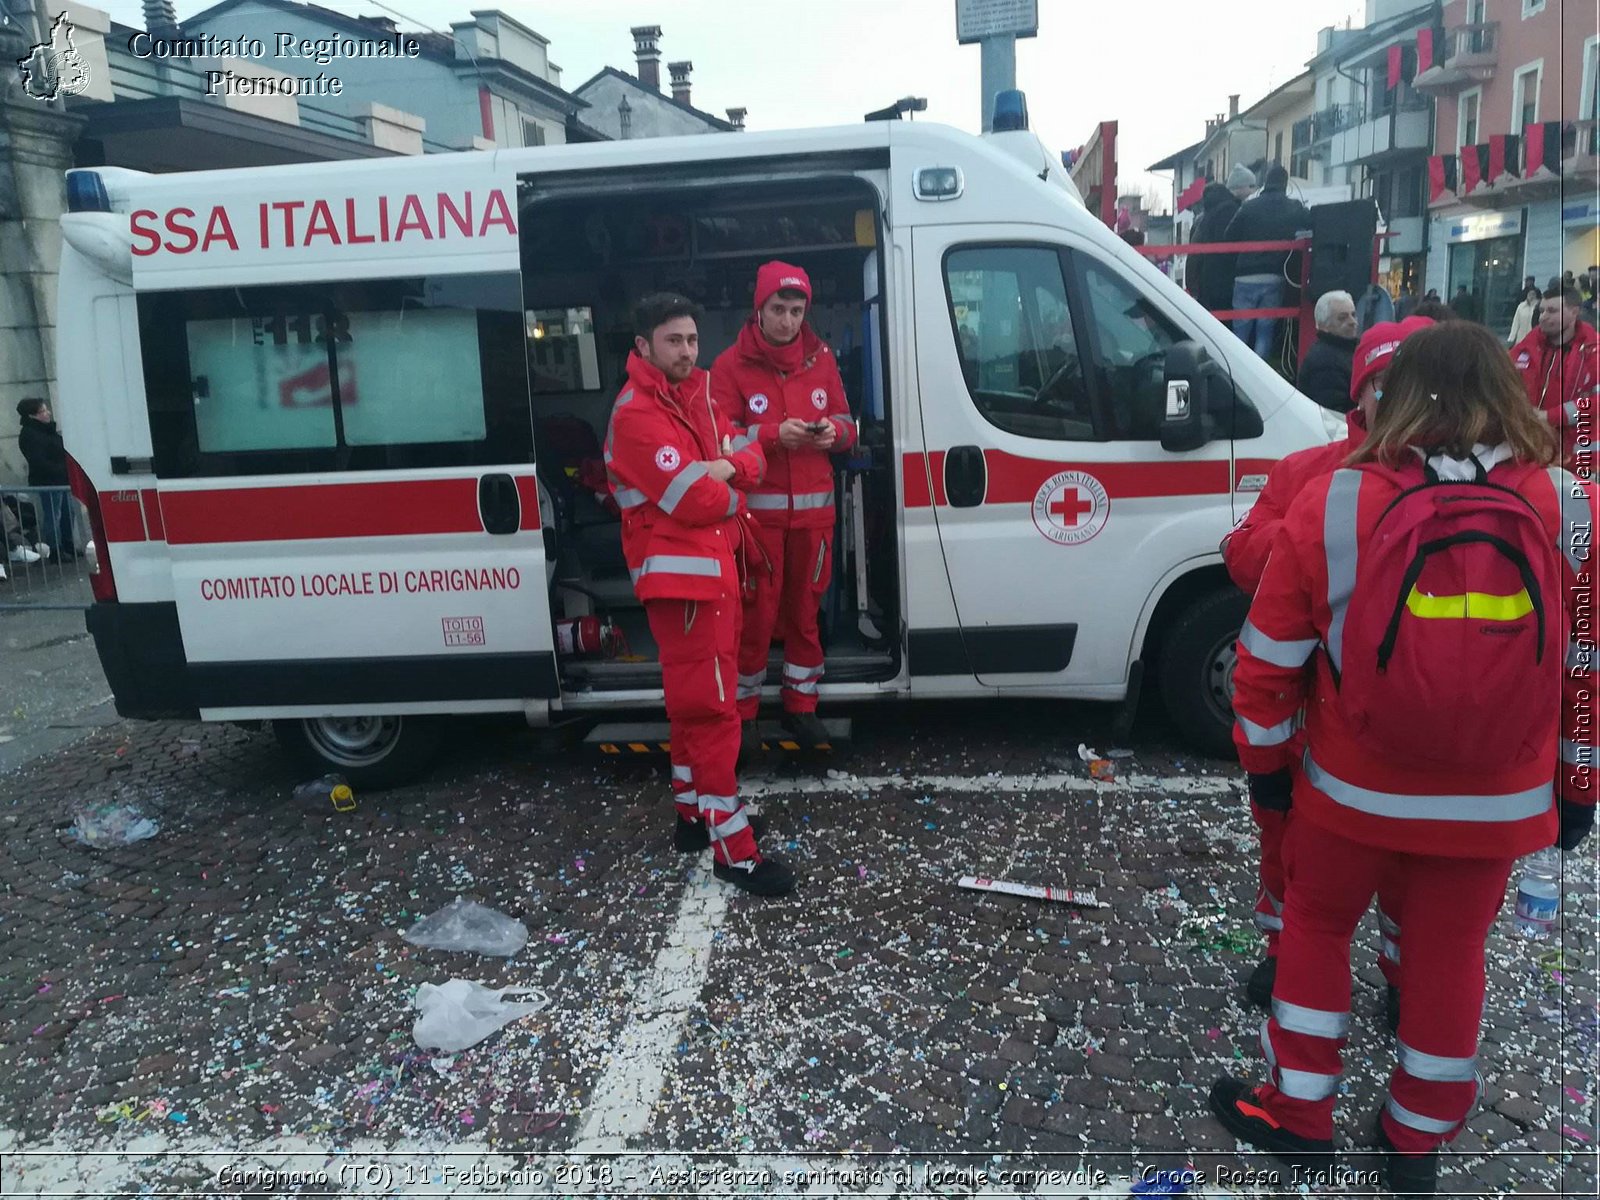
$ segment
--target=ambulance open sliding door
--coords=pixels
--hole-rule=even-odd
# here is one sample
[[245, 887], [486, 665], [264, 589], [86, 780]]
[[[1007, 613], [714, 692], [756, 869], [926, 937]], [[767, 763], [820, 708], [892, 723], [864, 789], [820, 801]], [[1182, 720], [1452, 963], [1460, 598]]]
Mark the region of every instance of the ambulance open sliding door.
[[515, 272], [148, 293], [140, 296], [141, 339], [163, 531], [171, 556], [177, 610], [197, 705], [206, 716], [517, 709], [523, 700], [556, 695], [538, 484], [535, 477], [520, 283]]
[[1141, 280], [1090, 243], [1062, 231], [1042, 240], [1038, 227], [919, 227], [914, 236], [917, 345], [922, 416], [935, 517], [960, 626], [960, 639], [933, 643], [929, 652], [963, 656], [982, 683], [998, 686], [1062, 686], [1115, 692], [1125, 681], [1134, 629], [1145, 601], [1192, 540], [1183, 533], [1209, 504], [1226, 514], [1229, 504], [1230, 444], [1220, 440], [1187, 455], [1168, 452], [1160, 446], [1165, 349], [1186, 335], [1143, 289]]

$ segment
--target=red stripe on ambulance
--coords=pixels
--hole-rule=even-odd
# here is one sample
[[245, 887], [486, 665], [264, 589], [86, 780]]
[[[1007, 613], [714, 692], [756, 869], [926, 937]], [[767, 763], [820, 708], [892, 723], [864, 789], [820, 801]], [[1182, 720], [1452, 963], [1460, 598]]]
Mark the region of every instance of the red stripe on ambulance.
[[286, 487], [238, 488], [165, 492], [161, 498], [168, 544], [183, 545], [484, 532], [478, 506], [478, 481], [471, 477], [435, 480], [362, 482]]
[[[1222, 460], [1161, 463], [1068, 462], [1025, 458], [997, 449], [984, 450], [987, 481], [984, 504], [1032, 504], [1042, 483], [1062, 471], [1078, 470], [1096, 477], [1112, 499], [1226, 494], [1230, 489], [1230, 464]], [[944, 451], [931, 451], [926, 456], [916, 453], [906, 455], [902, 467], [907, 508], [947, 505], [944, 487]], [[931, 473], [932, 495], [930, 499], [927, 472]]]

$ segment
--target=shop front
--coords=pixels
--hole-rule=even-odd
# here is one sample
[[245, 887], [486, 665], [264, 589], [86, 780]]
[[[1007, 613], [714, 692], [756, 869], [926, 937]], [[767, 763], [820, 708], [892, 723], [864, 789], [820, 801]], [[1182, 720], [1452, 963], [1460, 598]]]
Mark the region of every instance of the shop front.
[[1449, 301], [1464, 285], [1474, 298], [1480, 319], [1503, 337], [1510, 329], [1523, 278], [1525, 209], [1514, 210], [1478, 213], [1451, 219], [1445, 229], [1448, 252], [1448, 284], [1444, 298]]

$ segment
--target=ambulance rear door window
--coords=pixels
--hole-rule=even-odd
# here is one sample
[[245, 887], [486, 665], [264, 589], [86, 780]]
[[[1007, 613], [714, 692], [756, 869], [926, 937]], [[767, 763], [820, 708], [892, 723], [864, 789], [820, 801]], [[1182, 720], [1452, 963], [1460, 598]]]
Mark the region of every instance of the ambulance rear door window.
[[140, 295], [141, 346], [158, 476], [169, 478], [530, 462], [531, 428], [519, 278], [513, 275], [439, 277], [161, 293]]

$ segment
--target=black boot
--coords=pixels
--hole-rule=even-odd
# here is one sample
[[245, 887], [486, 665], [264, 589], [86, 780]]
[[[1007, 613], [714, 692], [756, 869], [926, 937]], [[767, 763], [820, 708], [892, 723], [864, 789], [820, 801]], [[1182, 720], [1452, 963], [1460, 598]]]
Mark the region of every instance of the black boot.
[[[677, 851], [684, 853], [702, 852], [710, 846], [709, 832], [703, 820], [687, 820], [678, 815], [675, 822], [674, 845]], [[750, 815], [748, 819], [751, 832], [759, 839], [768, 826], [765, 817], [760, 815]]]
[[1266, 958], [1255, 967], [1250, 976], [1246, 985], [1246, 994], [1251, 1004], [1261, 1008], [1269, 1008], [1275, 983], [1277, 964], [1277, 958], [1272, 956]]
[[790, 732], [803, 749], [812, 749], [830, 744], [830, 735], [821, 721], [814, 712], [800, 713], [791, 713], [785, 712], [782, 722], [784, 727]]
[[1331, 1140], [1305, 1138], [1281, 1127], [1260, 1102], [1256, 1088], [1246, 1082], [1223, 1076], [1214, 1082], [1208, 1098], [1210, 1107], [1224, 1127], [1240, 1140], [1249, 1143], [1310, 1175], [1329, 1172], [1333, 1165], [1333, 1144]]
[[736, 763], [736, 771], [742, 772], [746, 766], [758, 759], [763, 749], [763, 741], [759, 731], [759, 722], [755, 719], [742, 721], [740, 747]]
[[1384, 1129], [1381, 1114], [1376, 1121], [1376, 1141], [1383, 1153], [1383, 1170], [1385, 1186], [1397, 1196], [1432, 1196], [1437, 1194], [1437, 1175], [1438, 1155], [1437, 1151], [1419, 1154], [1397, 1152]]
[[752, 867], [747, 863], [729, 865], [718, 862], [714, 864], [714, 876], [753, 895], [771, 897], [786, 895], [793, 890], [795, 882], [792, 870], [779, 859], [763, 858]]
[[1385, 1017], [1387, 1026], [1391, 1034], [1397, 1035], [1401, 1017], [1400, 994], [1398, 987], [1392, 984], [1386, 984], [1385, 993]]

